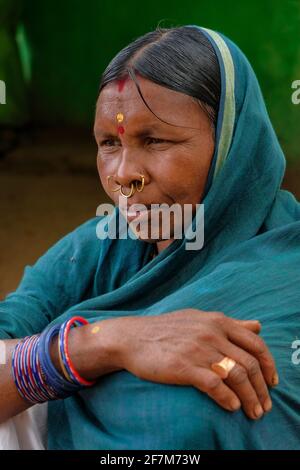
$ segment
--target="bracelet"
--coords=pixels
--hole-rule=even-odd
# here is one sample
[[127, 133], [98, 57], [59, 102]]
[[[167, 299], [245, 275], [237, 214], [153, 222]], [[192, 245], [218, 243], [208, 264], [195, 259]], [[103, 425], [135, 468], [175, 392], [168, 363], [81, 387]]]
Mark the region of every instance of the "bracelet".
[[[36, 344], [38, 337], [37, 335], [30, 337], [28, 336], [21, 340], [15, 347], [13, 351], [12, 358], [12, 370], [14, 381], [18, 390], [24, 399], [30, 402], [37, 402], [39, 399], [38, 393], [34, 389], [34, 382], [33, 373], [29, 374], [29, 370], [33, 371], [32, 370], [33, 365], [31, 361], [31, 354], [28, 358], [28, 351], [31, 344], [31, 351], [34, 344]], [[27, 358], [28, 366], [28, 373], [24, 368], [25, 357]], [[28, 374], [33, 382], [28, 384]]]
[[[77, 324], [81, 325], [90, 323], [82, 317], [74, 317], [59, 325], [50, 326], [41, 333], [31, 336], [27, 336], [18, 342], [15, 347], [12, 354], [12, 374], [17, 389], [19, 393], [24, 399], [32, 404], [65, 398], [88, 386], [94, 385], [95, 381], [88, 381], [82, 378], [75, 369], [69, 355], [67, 337], [71, 327]], [[61, 363], [64, 376], [58, 372], [51, 360], [50, 351], [50, 346], [53, 338], [58, 335], [59, 353], [59, 358]]]
[[59, 339], [58, 340], [58, 357], [60, 365], [61, 368], [64, 376], [68, 381], [72, 382], [72, 380], [70, 376], [68, 374], [64, 365], [64, 363], [62, 359], [60, 350]]
[[60, 325], [55, 325], [49, 328], [48, 328], [41, 334], [39, 343], [38, 348], [38, 354], [42, 371], [48, 384], [51, 384], [51, 386], [59, 396], [61, 398], [65, 398], [74, 392], [75, 392], [82, 388], [79, 386], [66, 380], [57, 370], [51, 361], [50, 350], [49, 351], [50, 344], [53, 338], [58, 335], [60, 329]]
[[72, 326], [85, 325], [89, 323], [85, 318], [79, 316], [75, 316], [68, 320], [63, 323], [60, 328], [58, 341], [59, 355], [64, 373], [65, 377], [72, 382], [83, 386], [88, 387], [94, 385], [97, 381], [90, 381], [83, 378], [76, 370], [72, 362], [69, 354], [68, 343], [68, 335], [70, 330]]

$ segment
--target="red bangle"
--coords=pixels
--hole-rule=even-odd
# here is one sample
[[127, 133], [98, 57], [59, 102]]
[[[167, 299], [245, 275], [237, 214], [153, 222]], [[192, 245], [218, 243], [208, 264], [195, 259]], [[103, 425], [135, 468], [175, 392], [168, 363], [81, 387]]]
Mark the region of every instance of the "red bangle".
[[84, 318], [79, 316], [73, 316], [66, 324], [63, 334], [63, 348], [65, 355], [65, 359], [70, 370], [79, 384], [86, 386], [90, 386], [94, 385], [97, 381], [91, 381], [87, 380], [80, 376], [80, 375], [76, 370], [72, 362], [69, 354], [68, 343], [68, 334], [71, 328], [76, 322], [80, 322], [81, 324], [86, 325], [90, 323]]

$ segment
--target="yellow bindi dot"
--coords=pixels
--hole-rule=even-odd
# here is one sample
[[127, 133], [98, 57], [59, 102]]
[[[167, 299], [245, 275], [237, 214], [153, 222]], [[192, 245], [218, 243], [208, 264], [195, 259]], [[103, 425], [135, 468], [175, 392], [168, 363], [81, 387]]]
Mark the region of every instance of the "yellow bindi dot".
[[91, 331], [93, 334], [97, 333], [100, 329], [100, 327], [99, 326], [95, 326]]
[[122, 113], [118, 113], [116, 116], [117, 122], [119, 123], [123, 122], [124, 118], [124, 115]]

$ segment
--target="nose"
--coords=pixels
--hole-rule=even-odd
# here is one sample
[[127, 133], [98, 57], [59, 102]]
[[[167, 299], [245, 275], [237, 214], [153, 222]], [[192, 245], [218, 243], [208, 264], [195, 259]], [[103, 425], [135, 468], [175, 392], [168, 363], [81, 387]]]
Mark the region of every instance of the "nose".
[[117, 186], [122, 186], [122, 189], [127, 193], [132, 189], [132, 185], [141, 187], [142, 183], [146, 184], [146, 178], [145, 171], [138, 165], [136, 163], [135, 159], [129, 159], [127, 154], [125, 156], [123, 151], [123, 157], [112, 179]]

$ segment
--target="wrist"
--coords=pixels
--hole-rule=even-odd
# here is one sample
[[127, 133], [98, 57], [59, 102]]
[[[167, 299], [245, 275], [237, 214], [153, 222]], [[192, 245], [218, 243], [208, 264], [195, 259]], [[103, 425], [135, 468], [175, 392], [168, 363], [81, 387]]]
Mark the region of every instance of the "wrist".
[[[84, 378], [88, 380], [93, 380], [103, 375], [123, 369], [122, 368], [122, 329], [120, 326], [121, 317], [114, 319], [108, 319], [82, 326], [71, 328], [68, 335], [68, 347], [71, 360], [77, 372]], [[58, 348], [58, 338], [56, 337], [53, 341], [50, 348], [50, 353], [51, 359], [58, 372], [63, 375], [63, 373], [59, 359]]]
[[87, 349], [87, 356], [89, 360], [89, 372], [94, 375], [90, 378], [95, 378], [107, 374], [118, 371], [123, 369], [122, 362], [123, 337], [122, 322], [122, 317], [107, 319], [88, 324], [82, 332], [81, 344], [83, 345], [83, 350]]

